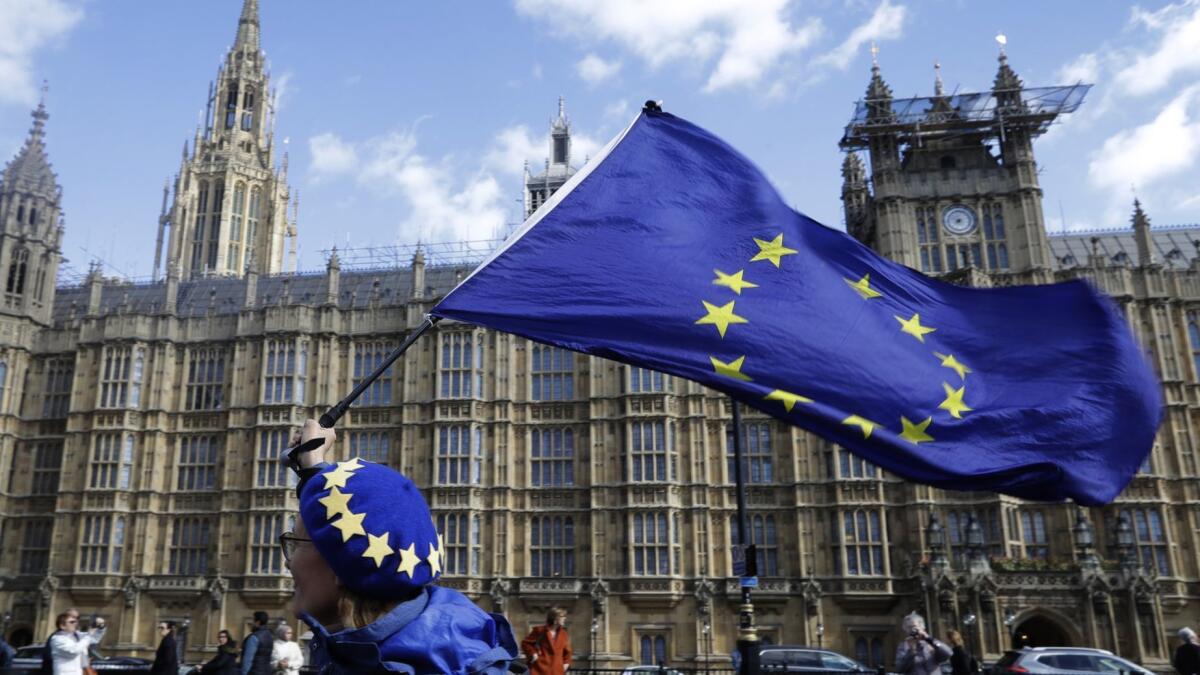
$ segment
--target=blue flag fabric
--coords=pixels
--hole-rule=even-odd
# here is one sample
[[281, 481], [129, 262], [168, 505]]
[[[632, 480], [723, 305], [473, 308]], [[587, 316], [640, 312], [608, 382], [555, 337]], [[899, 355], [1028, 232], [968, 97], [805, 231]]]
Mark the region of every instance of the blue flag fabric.
[[1151, 448], [1163, 409], [1158, 383], [1117, 307], [1082, 281], [1042, 286], [978, 289], [950, 285], [883, 258], [844, 233], [825, 227], [788, 207], [754, 164], [714, 135], [673, 115], [646, 111], [515, 233], [508, 242], [432, 310], [434, 315], [494, 328], [542, 342], [680, 376], [719, 390], [784, 421], [809, 430], [902, 477], [941, 488], [1000, 492], [1035, 500], [1073, 499], [1086, 506], [1110, 502], [1128, 483]]

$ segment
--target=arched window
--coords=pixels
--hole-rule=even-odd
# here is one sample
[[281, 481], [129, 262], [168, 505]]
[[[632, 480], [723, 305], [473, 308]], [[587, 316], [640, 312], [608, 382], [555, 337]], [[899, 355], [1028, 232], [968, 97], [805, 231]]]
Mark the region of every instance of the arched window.
[[246, 232], [246, 256], [248, 260], [254, 251], [257, 239], [257, 231], [260, 219], [261, 203], [261, 190], [257, 187], [252, 189], [247, 213]]
[[29, 216], [28, 223], [31, 225], [35, 225], [37, 221], [37, 211], [36, 207], [31, 207], [29, 211]]
[[12, 294], [19, 295], [23, 293], [24, 289], [29, 252], [27, 248], [19, 247], [12, 251], [6, 287], [6, 292]]
[[253, 87], [247, 87], [243, 97], [243, 109], [241, 125], [242, 130], [247, 131], [251, 131], [253, 127], [253, 113], [255, 98], [255, 93]]
[[230, 230], [226, 265], [227, 271], [240, 271], [240, 258], [246, 196], [246, 185], [242, 182], [237, 182], [234, 188], [230, 221]]
[[238, 97], [238, 90], [236, 85], [232, 85], [229, 89], [226, 108], [225, 126], [228, 130], [233, 128], [236, 120], [236, 113]]

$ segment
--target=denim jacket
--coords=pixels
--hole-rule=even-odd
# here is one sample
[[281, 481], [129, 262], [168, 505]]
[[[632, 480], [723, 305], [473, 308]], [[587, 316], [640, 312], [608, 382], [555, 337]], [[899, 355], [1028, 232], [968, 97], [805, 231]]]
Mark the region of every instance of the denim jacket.
[[391, 673], [405, 673], [411, 675], [442, 674], [467, 675], [504, 675], [517, 653], [517, 646], [510, 626], [502, 615], [485, 613], [458, 591], [431, 585], [415, 598], [401, 603], [388, 613], [365, 627], [330, 633], [310, 615], [300, 614], [313, 631], [309, 660], [321, 675], [367, 675]]

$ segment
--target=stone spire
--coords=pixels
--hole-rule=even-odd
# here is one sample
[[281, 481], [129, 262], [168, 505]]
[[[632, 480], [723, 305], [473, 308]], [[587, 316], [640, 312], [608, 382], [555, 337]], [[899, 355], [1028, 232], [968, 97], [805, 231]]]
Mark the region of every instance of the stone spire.
[[891, 105], [892, 91], [882, 77], [878, 60], [878, 47], [873, 43], [871, 48], [872, 58], [871, 78], [866, 92], [865, 99], [868, 109], [868, 120], [874, 120], [886, 119], [892, 115]]
[[941, 75], [940, 68], [940, 62], [935, 62], [934, 66], [935, 74], [935, 96], [940, 97], [944, 96], [944, 84]]
[[1143, 210], [1139, 201], [1135, 196], [1134, 205], [1134, 210], [1131, 220], [1134, 231], [1134, 236], [1137, 249], [1139, 266], [1147, 266], [1157, 264], [1158, 260], [1152, 239], [1149, 219]]
[[260, 34], [261, 28], [259, 18], [259, 5], [258, 0], [245, 0], [239, 20], [233, 51], [248, 51], [253, 54], [257, 54], [260, 49]]
[[37, 193], [48, 198], [54, 198], [57, 191], [57, 177], [51, 168], [45, 145], [45, 123], [49, 117], [43, 99], [32, 113], [33, 124], [24, 144], [4, 171], [4, 185], [6, 190], [17, 189], [24, 191]]
[[558, 114], [551, 124], [551, 150], [550, 163], [560, 167], [570, 167], [570, 122], [565, 112], [565, 99], [561, 95], [558, 99]]
[[[999, 65], [993, 86], [993, 91], [1001, 105], [1011, 105], [1019, 103], [1019, 90], [1023, 87], [1023, 83], [1008, 63], [1005, 47], [1007, 41], [1005, 36], [1001, 34], [996, 39], [1000, 46], [998, 59]], [[1008, 93], [1007, 97], [1003, 93]]]

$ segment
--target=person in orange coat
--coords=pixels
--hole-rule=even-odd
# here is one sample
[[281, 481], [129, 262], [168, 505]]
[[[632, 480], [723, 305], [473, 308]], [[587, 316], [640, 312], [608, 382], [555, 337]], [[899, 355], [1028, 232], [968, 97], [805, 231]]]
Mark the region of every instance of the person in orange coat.
[[571, 665], [573, 653], [565, 625], [567, 611], [560, 607], [554, 607], [548, 612], [545, 625], [534, 627], [522, 642], [521, 647], [529, 666], [531, 675], [563, 675]]

